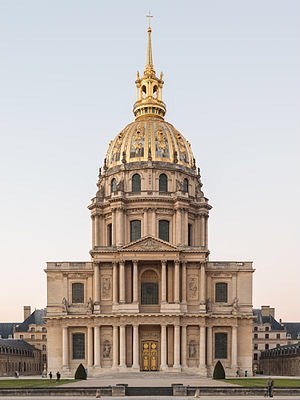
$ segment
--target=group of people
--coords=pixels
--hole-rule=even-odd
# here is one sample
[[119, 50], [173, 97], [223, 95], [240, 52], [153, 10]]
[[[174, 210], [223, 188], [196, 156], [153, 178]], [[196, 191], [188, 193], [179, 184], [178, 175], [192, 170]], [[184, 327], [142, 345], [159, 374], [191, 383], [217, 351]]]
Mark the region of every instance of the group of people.
[[[61, 375], [61, 374], [58, 370], [56, 373], [56, 381], [60, 381]], [[53, 376], [52, 371], [50, 371], [49, 374], [49, 379], [52, 380]]]

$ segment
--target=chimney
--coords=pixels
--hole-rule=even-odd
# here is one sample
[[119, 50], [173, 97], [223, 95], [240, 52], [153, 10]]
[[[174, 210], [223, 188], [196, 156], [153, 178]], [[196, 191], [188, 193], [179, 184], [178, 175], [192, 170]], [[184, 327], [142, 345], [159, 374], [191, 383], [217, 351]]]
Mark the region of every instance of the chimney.
[[270, 308], [270, 306], [261, 306], [261, 315], [266, 317], [269, 316], [273, 316], [271, 317], [275, 318], [275, 308]]
[[24, 322], [31, 314], [31, 306], [25, 306], [23, 307], [24, 311]]

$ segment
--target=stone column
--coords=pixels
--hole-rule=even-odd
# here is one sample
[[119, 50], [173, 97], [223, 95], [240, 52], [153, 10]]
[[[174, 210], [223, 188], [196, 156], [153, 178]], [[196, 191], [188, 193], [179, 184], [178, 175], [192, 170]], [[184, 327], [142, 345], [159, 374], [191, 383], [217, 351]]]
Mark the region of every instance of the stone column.
[[180, 278], [179, 280], [180, 274], [180, 265], [179, 261], [175, 261], [175, 265], [174, 282], [174, 301], [175, 303], [179, 303], [180, 298]]
[[183, 216], [182, 227], [183, 231], [182, 236], [182, 241], [184, 245], [187, 245], [188, 243], [188, 213], [187, 209], [183, 209]]
[[146, 236], [147, 236], [149, 231], [148, 230], [148, 210], [146, 207], [144, 210], [143, 227], [143, 235]]
[[69, 348], [68, 331], [68, 327], [63, 327], [62, 338], [62, 360], [63, 367], [69, 367]]
[[87, 344], [88, 352], [88, 362], [87, 360], [88, 367], [94, 366], [93, 365], [93, 328], [90, 326], [88, 326]]
[[234, 326], [232, 328], [232, 343], [231, 350], [232, 348], [231, 361], [232, 359], [231, 368], [235, 369], [237, 366], [237, 328], [238, 327]]
[[161, 364], [160, 369], [162, 370], [166, 370], [167, 368], [167, 326], [164, 324], [162, 324], [161, 327]]
[[182, 220], [181, 209], [177, 208], [179, 209], [176, 209], [176, 226], [177, 238], [176, 243], [177, 245], [181, 245], [182, 243]]
[[117, 230], [116, 223], [116, 210], [114, 209], [112, 209], [112, 246], [116, 246], [116, 228]]
[[205, 218], [204, 214], [201, 214], [200, 220], [201, 222], [200, 221], [201, 227], [201, 246], [204, 247], [205, 247], [205, 239], [206, 235], [205, 226]]
[[[209, 326], [207, 329], [207, 365], [210, 370], [212, 367], [213, 361], [212, 363], [213, 356], [212, 352], [213, 346], [213, 342], [212, 327]], [[212, 373], [212, 371], [208, 370], [209, 376], [211, 375], [210, 372]]]
[[166, 291], [166, 261], [162, 261], [161, 263], [162, 267], [161, 278], [161, 291], [162, 289], [161, 297], [161, 301], [162, 303], [166, 303], [167, 302]]
[[123, 209], [122, 207], [118, 207], [120, 208], [116, 209], [116, 231], [115, 229], [116, 235], [116, 245], [119, 247], [123, 245], [124, 243], [124, 216]]
[[187, 282], [186, 264], [186, 262], [183, 262], [182, 265], [182, 303], [185, 304], [186, 304], [187, 300], [187, 286], [186, 288]]
[[208, 217], [209, 216], [205, 215], [205, 246], [208, 247]]
[[94, 217], [94, 245], [97, 246], [98, 246], [99, 240], [99, 216], [96, 214]]
[[118, 275], [117, 277], [118, 272], [117, 267], [117, 263], [115, 262], [113, 262], [113, 304], [117, 304], [118, 302], [118, 284], [117, 286], [118, 280]]
[[92, 249], [95, 245], [95, 235], [96, 237], [95, 232], [95, 216], [93, 215], [91, 215], [92, 227]]
[[127, 367], [126, 366], [126, 340], [125, 335], [126, 329], [125, 325], [120, 325], [120, 362], [119, 366], [123, 368]]
[[174, 363], [173, 368], [180, 368], [180, 326], [178, 325], [174, 325]]
[[113, 326], [113, 363], [112, 367], [115, 368], [117, 368], [118, 364], [118, 337], [119, 333], [118, 330], [118, 326]]
[[139, 326], [137, 325], [133, 325], [133, 363], [132, 368], [135, 369], [139, 369]]
[[205, 326], [200, 325], [202, 326], [199, 327], [200, 331], [199, 352], [199, 369], [203, 371], [204, 371], [205, 367], [205, 363], [206, 345], [205, 347], [206, 339], [206, 330]]
[[100, 326], [95, 326], [94, 329], [94, 366], [100, 366]]
[[133, 261], [133, 303], [138, 303], [138, 265], [137, 261]]
[[94, 282], [93, 280], [94, 286], [94, 301], [95, 303], [99, 303], [100, 301], [100, 266], [98, 263], [94, 263]]
[[184, 324], [181, 329], [181, 358], [182, 366], [183, 368], [187, 367], [187, 328]]
[[119, 302], [124, 304], [125, 302], [125, 265], [124, 261], [120, 261], [119, 264]]
[[206, 286], [205, 282], [206, 280], [205, 267], [205, 263], [200, 263], [200, 304], [204, 306], [205, 306], [206, 294], [205, 290]]
[[154, 209], [152, 209], [152, 226], [151, 228], [152, 234], [155, 238], [157, 236], [156, 217], [156, 210]]

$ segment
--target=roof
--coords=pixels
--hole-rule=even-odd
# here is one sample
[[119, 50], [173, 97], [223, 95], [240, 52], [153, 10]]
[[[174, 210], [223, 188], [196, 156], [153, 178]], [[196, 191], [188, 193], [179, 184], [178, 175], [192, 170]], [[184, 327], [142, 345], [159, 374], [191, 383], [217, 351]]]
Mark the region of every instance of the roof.
[[259, 309], [253, 309], [253, 313], [256, 318], [255, 323], [256, 324], [260, 325], [269, 324], [271, 328], [271, 330], [276, 331], [284, 331], [285, 329], [285, 327], [281, 324], [272, 316], [271, 315], [267, 316], [262, 316], [261, 310]]
[[10, 322], [6, 323], [0, 323], [0, 338], [6, 339], [10, 337], [9, 336], [13, 337], [14, 330], [17, 325], [19, 325], [19, 323], [17, 322]]
[[16, 327], [16, 331], [19, 332], [26, 332], [29, 330], [29, 326], [33, 324], [36, 325], [43, 325], [45, 324], [45, 320], [44, 319], [46, 315], [46, 309], [42, 309], [40, 310], [36, 310], [32, 313], [31, 313], [29, 317]]
[[25, 341], [24, 340], [14, 339], [0, 339], [0, 347], [3, 348], [9, 348], [23, 350], [31, 351], [36, 350], [36, 348]]
[[299, 340], [300, 338], [300, 323], [298, 322], [286, 322], [288, 323], [283, 323], [283, 325], [286, 329], [287, 330], [287, 334], [289, 334], [291, 335], [291, 339], [295, 340]]

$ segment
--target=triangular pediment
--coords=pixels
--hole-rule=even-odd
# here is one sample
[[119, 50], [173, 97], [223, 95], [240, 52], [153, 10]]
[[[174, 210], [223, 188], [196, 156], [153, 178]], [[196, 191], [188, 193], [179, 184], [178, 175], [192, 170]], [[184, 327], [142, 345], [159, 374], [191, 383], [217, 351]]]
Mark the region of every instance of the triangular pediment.
[[146, 236], [136, 241], [122, 247], [120, 250], [129, 251], [150, 251], [154, 252], [165, 251], [178, 251], [179, 249], [175, 246], [171, 245], [171, 244], [160, 239], [155, 238], [151, 236]]

